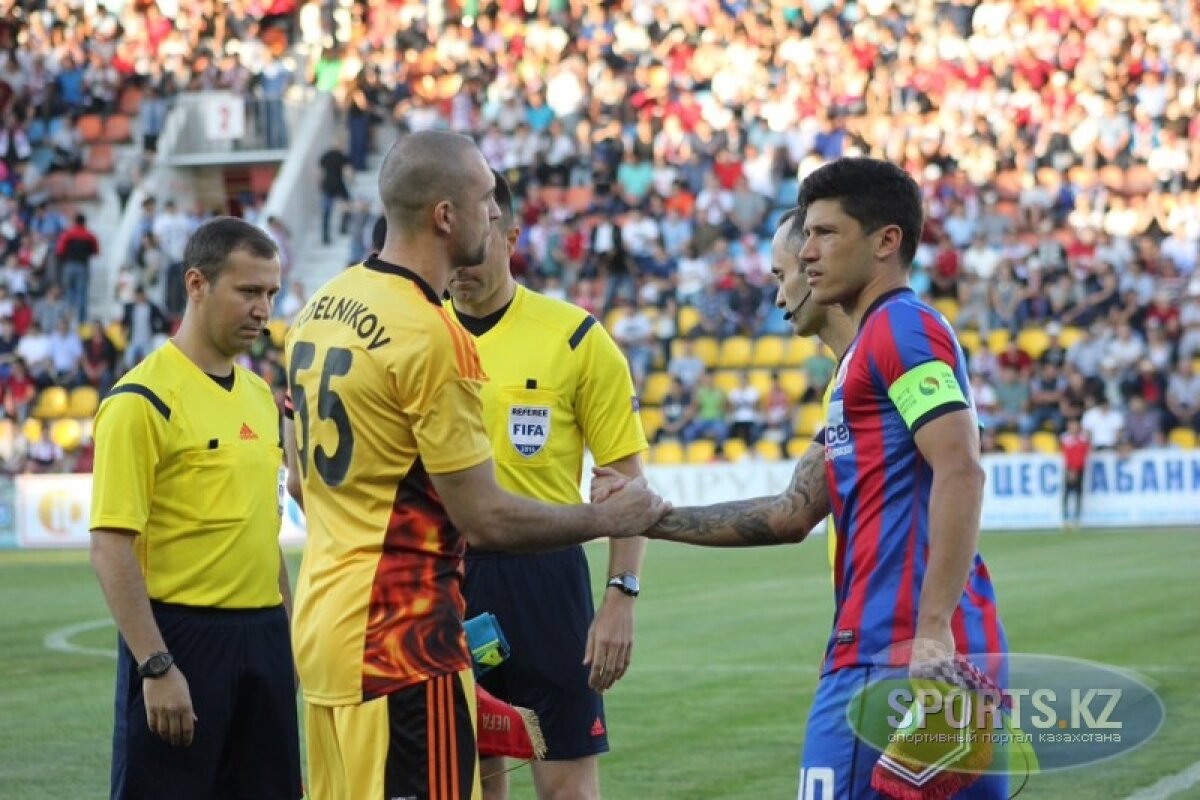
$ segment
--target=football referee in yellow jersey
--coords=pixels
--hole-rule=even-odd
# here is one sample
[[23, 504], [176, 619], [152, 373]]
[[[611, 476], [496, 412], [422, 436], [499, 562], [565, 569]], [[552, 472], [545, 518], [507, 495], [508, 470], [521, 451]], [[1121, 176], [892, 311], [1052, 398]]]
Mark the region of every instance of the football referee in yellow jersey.
[[223, 217], [202, 224], [189, 239], [184, 254], [187, 307], [178, 334], [123, 377], [102, 403], [96, 418], [91, 560], [120, 634], [110, 797], [194, 800], [241, 797], [288, 799], [302, 796], [293, 662], [288, 629], [289, 580], [277, 540], [280, 526], [279, 481], [282, 458], [279, 415], [270, 388], [258, 376], [234, 363], [263, 333], [281, 281], [276, 245], [264, 232], [238, 219]]
[[[633, 477], [641, 474], [639, 455], [647, 448], [627, 361], [607, 332], [582, 308], [532, 292], [514, 281], [508, 265], [520, 231], [515, 221], [511, 191], [504, 178], [496, 173], [496, 200], [501, 212], [492, 229], [488, 256], [481, 265], [460, 267], [450, 274], [451, 306], [457, 319], [473, 336], [488, 382], [482, 386], [484, 417], [500, 486], [517, 494], [559, 504], [577, 504], [585, 444], [597, 462]], [[632, 651], [635, 601], [645, 543], [644, 538], [610, 540], [608, 569], [599, 613], [595, 613], [588, 563], [581, 545], [544, 553], [520, 554], [468, 548], [464, 586], [468, 618], [485, 611], [496, 614], [513, 650], [506, 662], [480, 679], [484, 687], [501, 699], [536, 711], [547, 742], [546, 758], [531, 763], [538, 798], [599, 798], [598, 755], [609, 749], [601, 694], [626, 672]], [[502, 757], [481, 764], [486, 799], [501, 800], [507, 796], [507, 778]]]
[[[787, 310], [786, 316], [797, 336], [805, 337], [814, 336], [831, 349], [836, 360], [840, 361], [855, 335], [853, 323], [839, 305], [823, 306], [811, 301], [811, 289], [795, 307]], [[777, 281], [792, 280], [804, 282], [804, 273], [799, 257], [804, 241], [802, 230], [803, 219], [798, 208], [791, 208], [781, 218], [772, 242], [771, 255], [771, 271]], [[834, 567], [837, 542], [837, 534], [831, 514], [826, 521], [826, 534], [827, 550], [831, 572]], [[827, 418], [829, 401], [835, 382], [831, 378], [822, 398], [822, 420]], [[816, 442], [824, 444], [824, 428], [815, 435]]]

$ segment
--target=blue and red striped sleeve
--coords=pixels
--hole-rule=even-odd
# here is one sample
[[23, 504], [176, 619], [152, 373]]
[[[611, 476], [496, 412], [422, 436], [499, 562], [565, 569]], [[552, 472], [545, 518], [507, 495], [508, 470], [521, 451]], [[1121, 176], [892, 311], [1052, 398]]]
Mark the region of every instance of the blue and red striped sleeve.
[[872, 322], [870, 334], [870, 350], [873, 370], [911, 432], [915, 433], [922, 426], [945, 414], [969, 408], [969, 391], [961, 352], [951, 331], [941, 319], [930, 310], [914, 304], [892, 303], [883, 308]]

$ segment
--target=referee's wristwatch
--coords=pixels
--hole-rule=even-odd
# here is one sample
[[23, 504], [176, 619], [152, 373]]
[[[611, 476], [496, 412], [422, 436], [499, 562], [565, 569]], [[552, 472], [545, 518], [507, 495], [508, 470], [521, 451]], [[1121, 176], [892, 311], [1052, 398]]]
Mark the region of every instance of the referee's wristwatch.
[[174, 663], [174, 657], [168, 652], [163, 651], [151, 654], [144, 662], [137, 667], [138, 676], [144, 679], [155, 679], [163, 677], [170, 669]]
[[640, 592], [640, 583], [638, 578], [634, 573], [626, 572], [615, 576], [611, 577], [607, 583], [607, 587], [614, 587], [627, 596], [632, 597], [637, 597]]

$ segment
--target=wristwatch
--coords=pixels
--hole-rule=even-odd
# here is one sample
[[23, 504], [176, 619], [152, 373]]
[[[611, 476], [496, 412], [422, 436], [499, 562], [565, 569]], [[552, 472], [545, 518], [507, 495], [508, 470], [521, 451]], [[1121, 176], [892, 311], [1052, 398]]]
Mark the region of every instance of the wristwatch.
[[151, 654], [143, 663], [138, 666], [137, 671], [140, 678], [147, 679], [156, 679], [165, 675], [174, 663], [174, 657], [168, 652], [163, 651]]
[[611, 577], [608, 582], [606, 587], [614, 587], [624, 594], [630, 597], [637, 597], [640, 592], [640, 583], [638, 577], [632, 573], [627, 572]]

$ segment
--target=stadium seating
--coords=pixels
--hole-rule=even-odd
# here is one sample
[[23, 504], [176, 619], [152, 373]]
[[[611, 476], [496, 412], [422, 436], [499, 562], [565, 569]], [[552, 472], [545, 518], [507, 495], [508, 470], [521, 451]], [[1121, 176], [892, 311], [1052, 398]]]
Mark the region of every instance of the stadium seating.
[[996, 439], [1001, 448], [1007, 453], [1017, 453], [1021, 451], [1021, 438], [1018, 434], [1010, 432], [1002, 432], [997, 434]]
[[771, 371], [766, 369], [752, 369], [747, 372], [748, 381], [751, 386], [756, 389], [760, 397], [760, 401], [764, 401], [771, 389], [772, 384]]
[[739, 438], [730, 438], [725, 441], [722, 446], [722, 450], [725, 460], [731, 462], [736, 462], [744, 459], [748, 452], [748, 448], [745, 442]]
[[272, 343], [275, 347], [282, 349], [285, 344], [285, 339], [289, 326], [287, 321], [279, 319], [269, 321], [267, 327]]
[[990, 331], [987, 337], [988, 346], [991, 351], [998, 354], [1004, 350], [1012, 337], [1006, 329], [1001, 328]]
[[27, 442], [31, 444], [41, 441], [42, 435], [42, 423], [38, 420], [31, 417], [24, 422], [21, 427], [21, 433]]
[[71, 452], [78, 448], [82, 440], [82, 428], [78, 420], [69, 418], [55, 420], [50, 429], [50, 439], [65, 451]]
[[955, 330], [960, 344], [969, 356], [977, 352], [979, 348], [980, 338], [978, 331], [972, 330]]
[[808, 403], [801, 406], [797, 414], [795, 422], [795, 430], [800, 434], [807, 436], [811, 436], [822, 424], [822, 409], [820, 403]]
[[677, 321], [678, 332], [682, 335], [687, 335], [701, 323], [701, 316], [699, 310], [692, 306], [685, 306], [678, 309], [678, 323]]
[[768, 461], [772, 461], [779, 460], [781, 456], [781, 449], [780, 442], [762, 438], [755, 442], [754, 453], [757, 458]]
[[644, 383], [640, 397], [641, 402], [653, 406], [659, 406], [671, 388], [671, 377], [666, 372], [650, 372]]
[[1061, 346], [1065, 347], [1069, 347], [1083, 337], [1085, 332], [1082, 329], [1074, 327], [1065, 327], [1062, 331], [1059, 337]]
[[1051, 454], [1059, 452], [1058, 439], [1054, 433], [1046, 431], [1037, 431], [1031, 436], [1032, 445], [1035, 452]]
[[719, 343], [715, 338], [709, 337], [700, 337], [692, 340], [692, 349], [693, 355], [701, 360], [706, 366], [715, 367], [718, 361]]
[[1049, 337], [1045, 330], [1040, 328], [1026, 328], [1020, 332], [1017, 339], [1019, 347], [1026, 352], [1034, 359], [1038, 359], [1048, 346], [1049, 342]]
[[712, 462], [714, 458], [716, 446], [715, 442], [705, 439], [699, 439], [689, 443], [686, 448], [686, 462], [690, 464], [704, 464]]
[[1189, 450], [1197, 448], [1197, 433], [1191, 429], [1179, 427], [1170, 431], [1168, 439], [1170, 444], [1176, 447]]
[[731, 336], [721, 342], [718, 359], [718, 366], [728, 369], [740, 369], [749, 365], [752, 352], [752, 343], [749, 338], [742, 336]]
[[809, 358], [816, 354], [820, 346], [819, 341], [816, 337], [792, 337], [789, 341], [784, 363], [789, 366], [801, 366]]
[[713, 382], [715, 386], [727, 394], [737, 387], [740, 382], [740, 372], [733, 370], [720, 370], [715, 373]]
[[50, 420], [57, 419], [65, 415], [69, 409], [68, 393], [65, 388], [57, 386], [45, 387], [38, 395], [30, 415], [39, 420]]
[[798, 459], [812, 443], [812, 438], [805, 436], [794, 436], [787, 442], [787, 449], [788, 457], [792, 459]]
[[640, 417], [644, 432], [647, 439], [652, 441], [662, 424], [663, 414], [661, 408], [643, 406], [640, 410]]
[[68, 405], [66, 413], [70, 417], [78, 419], [93, 417], [98, 407], [99, 399], [98, 391], [93, 386], [81, 386], [70, 391]]
[[793, 368], [780, 371], [779, 376], [781, 386], [788, 396], [790, 400], [794, 403], [799, 401], [807, 389], [807, 381], [804, 374], [800, 371]]
[[787, 340], [777, 336], [763, 336], [755, 340], [751, 361], [752, 365], [758, 367], [773, 368], [783, 365], [787, 346]]
[[106, 334], [113, 346], [119, 351], [124, 351], [127, 345], [125, 331], [120, 321], [113, 321], [105, 329]]
[[675, 465], [683, 463], [684, 459], [684, 450], [682, 444], [675, 440], [665, 440], [653, 446], [650, 453], [650, 459], [651, 463], [662, 465]]
[[957, 300], [950, 298], [941, 298], [933, 301], [933, 306], [952, 324], [957, 318], [959, 309]]

